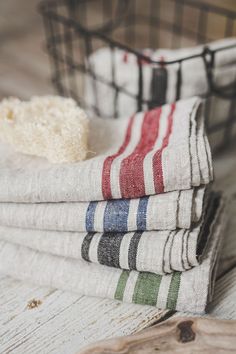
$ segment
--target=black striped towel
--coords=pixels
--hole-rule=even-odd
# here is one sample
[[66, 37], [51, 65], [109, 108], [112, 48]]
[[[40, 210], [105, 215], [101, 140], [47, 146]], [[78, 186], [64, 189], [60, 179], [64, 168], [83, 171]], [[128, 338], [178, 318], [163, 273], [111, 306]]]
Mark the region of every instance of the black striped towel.
[[39, 251], [50, 253], [68, 258], [83, 259], [87, 261], [112, 267], [125, 269], [151, 272], [159, 274], [170, 273], [174, 271], [184, 271], [200, 264], [208, 240], [211, 232], [210, 226], [214, 216], [213, 201], [215, 199], [210, 197], [203, 216], [200, 222], [190, 229], [178, 229], [171, 231], [166, 230], [160, 231], [113, 232], [99, 233], [91, 232], [87, 233], [37, 230], [7, 227], [0, 226], [0, 239], [35, 249]]
[[13, 277], [36, 283], [37, 285], [50, 286], [57, 288], [73, 291], [83, 295], [104, 297], [129, 302], [155, 306], [164, 309], [168, 308], [181, 311], [185, 311], [197, 313], [203, 313], [207, 303], [212, 297], [213, 290], [220, 244], [224, 229], [224, 211], [223, 204], [217, 200], [214, 211], [215, 216], [211, 226], [211, 236], [207, 245], [200, 265], [184, 272], [176, 272], [166, 275], [162, 275], [146, 272], [130, 271], [106, 266], [81, 260], [56, 256], [49, 253], [40, 252], [27, 247], [20, 246], [16, 244], [0, 241], [0, 272], [7, 274]]

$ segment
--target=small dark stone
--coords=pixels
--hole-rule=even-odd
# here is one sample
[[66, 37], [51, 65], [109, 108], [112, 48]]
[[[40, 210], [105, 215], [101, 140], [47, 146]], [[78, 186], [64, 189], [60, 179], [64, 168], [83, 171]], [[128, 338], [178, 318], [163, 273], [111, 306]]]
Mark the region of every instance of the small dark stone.
[[194, 321], [184, 321], [180, 323], [179, 322], [178, 326], [177, 326], [180, 331], [179, 336], [179, 342], [184, 343], [190, 342], [195, 340], [195, 337], [196, 335], [192, 328], [193, 322]]

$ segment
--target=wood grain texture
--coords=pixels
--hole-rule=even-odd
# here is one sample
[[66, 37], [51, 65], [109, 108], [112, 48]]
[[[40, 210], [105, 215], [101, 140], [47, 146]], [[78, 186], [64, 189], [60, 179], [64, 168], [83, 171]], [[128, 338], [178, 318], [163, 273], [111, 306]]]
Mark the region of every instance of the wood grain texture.
[[[0, 353], [50, 353], [74, 353], [88, 344], [101, 339], [127, 335], [137, 332], [172, 313], [168, 311], [159, 311], [153, 307], [124, 304], [114, 301], [82, 296], [56, 290], [39, 288], [3, 276], [0, 280]], [[220, 318], [236, 319], [236, 269], [233, 269], [217, 280], [214, 299], [208, 310], [208, 315]], [[27, 304], [33, 299], [43, 302], [37, 307], [29, 310]]]
[[[172, 314], [168, 311], [160, 311], [153, 307], [124, 304], [104, 299], [90, 298], [56, 290], [34, 286], [4, 276], [0, 276], [0, 353], [27, 354], [73, 354], [88, 344], [99, 340], [136, 333]], [[0, 67], [0, 98], [10, 95], [17, 96], [26, 99], [35, 94], [42, 94], [55, 93], [49, 79], [49, 62], [47, 56], [42, 50], [44, 37], [41, 19], [36, 10], [37, 0], [9, 0], [0, 2], [0, 47], [1, 52]], [[224, 319], [236, 319], [236, 271], [234, 267], [236, 260], [236, 213], [236, 201], [230, 211], [231, 221], [222, 253], [222, 258], [219, 269], [219, 278], [216, 284], [215, 295], [212, 303], [209, 307], [209, 315]], [[231, 198], [236, 192], [236, 161], [235, 148], [215, 160], [217, 188], [224, 190]], [[235, 0], [225, 0], [223, 5], [222, 0], [207, 0], [208, 2], [221, 4], [225, 7], [233, 8], [236, 4]], [[38, 306], [29, 310], [27, 304], [34, 299], [43, 302]]]
[[[99, 339], [108, 338], [119, 335], [126, 335], [142, 329], [152, 324], [161, 318], [167, 311], [160, 311], [153, 307], [124, 304], [114, 301], [90, 297], [80, 296], [79, 295], [46, 288], [41, 288], [12, 279], [3, 275], [0, 279], [0, 353], [20, 353], [29, 354], [44, 353], [67, 354], [74, 353], [81, 347]], [[38, 306], [30, 309], [28, 305], [33, 299], [39, 302]]]
[[226, 321], [202, 318], [180, 318], [172, 319], [156, 325], [131, 336], [127, 336], [122, 338], [116, 338], [95, 344], [80, 352], [80, 354], [140, 354], [167, 353], [196, 353], [200, 354], [223, 353], [231, 353], [236, 351], [236, 321]]

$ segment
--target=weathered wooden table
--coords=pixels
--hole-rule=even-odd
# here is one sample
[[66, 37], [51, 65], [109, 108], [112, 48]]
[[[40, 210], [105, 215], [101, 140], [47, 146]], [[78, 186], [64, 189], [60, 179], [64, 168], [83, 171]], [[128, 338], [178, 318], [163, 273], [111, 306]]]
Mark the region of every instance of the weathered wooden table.
[[[109, 300], [82, 296], [66, 292], [34, 286], [0, 275], [0, 353], [6, 353], [35, 354], [40, 353], [70, 354], [78, 352], [84, 346], [95, 341], [106, 338], [134, 333], [159, 321], [163, 321], [172, 316], [180, 316], [169, 311], [161, 311], [153, 307], [125, 304]], [[22, 2], [15, 2], [14, 13], [10, 13], [5, 18], [5, 26], [14, 16], [16, 25], [1, 41], [0, 79], [0, 98], [9, 95], [16, 95], [26, 99], [33, 94], [44, 94], [53, 92], [48, 79], [49, 75], [47, 58], [41, 50], [42, 40], [42, 28], [37, 26], [35, 31], [29, 29], [29, 23], [26, 18], [38, 0]], [[226, 319], [236, 319], [236, 182], [236, 146], [215, 161], [217, 187], [225, 191], [233, 200], [229, 212], [231, 221], [227, 232], [224, 236], [225, 242], [220, 265], [214, 300], [209, 307], [209, 316]], [[25, 24], [24, 28], [18, 20], [19, 10], [16, 5], [21, 3], [21, 21]], [[5, 30], [4, 24], [0, 22], [1, 35]], [[34, 24], [39, 20], [33, 18]], [[14, 2], [12, 0], [3, 4]]]

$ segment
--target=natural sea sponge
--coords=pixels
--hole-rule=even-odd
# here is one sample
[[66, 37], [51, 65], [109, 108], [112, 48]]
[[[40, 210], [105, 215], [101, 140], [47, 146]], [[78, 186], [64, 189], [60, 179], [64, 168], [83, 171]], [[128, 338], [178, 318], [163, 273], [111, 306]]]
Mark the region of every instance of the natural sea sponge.
[[0, 140], [13, 146], [16, 151], [27, 154], [35, 155], [47, 158], [50, 162], [57, 163], [75, 162], [86, 159], [89, 123], [86, 114], [76, 103], [73, 99], [56, 96], [48, 96], [38, 97], [34, 96], [28, 101], [22, 101], [16, 98], [12, 98], [4, 99], [0, 104]]

